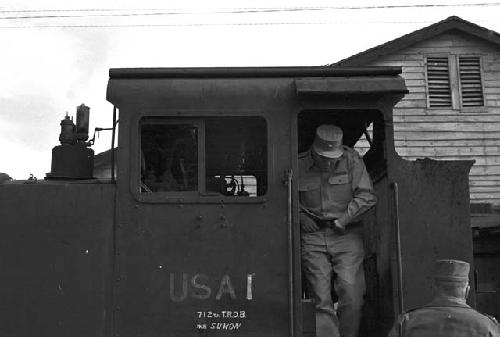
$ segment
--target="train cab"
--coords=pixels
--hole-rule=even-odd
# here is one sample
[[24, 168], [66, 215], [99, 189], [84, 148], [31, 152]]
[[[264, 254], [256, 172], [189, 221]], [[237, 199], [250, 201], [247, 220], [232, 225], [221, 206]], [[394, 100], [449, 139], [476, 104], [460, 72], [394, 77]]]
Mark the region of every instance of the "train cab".
[[[387, 330], [397, 313], [398, 285], [394, 219], [405, 205], [395, 204], [393, 182], [417, 179], [421, 167], [401, 169], [402, 160], [395, 154], [392, 125], [392, 108], [407, 91], [398, 68], [341, 69], [317, 67], [294, 68], [168, 69], [111, 69], [107, 99], [120, 110], [120, 129], [117, 192], [116, 273], [124, 279], [117, 291], [116, 301], [121, 310], [116, 316], [117, 332], [124, 335], [132, 331], [143, 334], [234, 333], [245, 335], [289, 336], [314, 333], [310, 302], [303, 298], [300, 262], [300, 232], [298, 222], [298, 154], [311, 146], [315, 128], [322, 123], [336, 124], [344, 130], [343, 144], [352, 147], [361, 139], [365, 146], [364, 160], [375, 184], [379, 202], [364, 218], [365, 239], [368, 250], [365, 265], [368, 281], [363, 329], [364, 333]], [[224, 317], [226, 312], [240, 313], [235, 317]], [[416, 257], [404, 250], [403, 257]], [[406, 192], [407, 186], [400, 186], [401, 193]], [[413, 283], [408, 276], [406, 287]]]
[[[30, 320], [41, 336], [88, 336], [261, 336], [286, 337], [315, 336], [314, 302], [305, 297], [301, 273], [298, 170], [299, 154], [310, 149], [317, 126], [327, 123], [342, 127], [344, 145], [358, 148], [373, 181], [378, 202], [362, 219], [366, 256], [364, 262], [367, 287], [360, 336], [385, 336], [399, 311], [423, 304], [431, 297], [430, 269], [436, 257], [472, 261], [472, 244], [468, 220], [468, 162], [405, 161], [395, 153], [392, 108], [408, 92], [398, 67], [335, 68], [331, 67], [267, 67], [261, 68], [134, 68], [110, 70], [107, 97], [119, 114], [118, 144], [111, 168], [117, 178], [105, 184], [100, 180], [68, 181], [63, 179], [34, 184], [5, 185], [0, 187], [1, 214], [6, 224], [0, 228], [0, 251], [13, 271], [0, 282], [0, 298], [16, 307], [15, 294], [38, 293], [31, 309], [40, 312], [44, 320]], [[30, 317], [22, 310], [2, 310], [9, 321], [8, 333], [25, 324]], [[38, 268], [37, 283], [17, 282], [28, 274], [26, 265]], [[19, 217], [12, 206], [23, 200], [32, 212]], [[29, 244], [39, 250], [22, 250]]]

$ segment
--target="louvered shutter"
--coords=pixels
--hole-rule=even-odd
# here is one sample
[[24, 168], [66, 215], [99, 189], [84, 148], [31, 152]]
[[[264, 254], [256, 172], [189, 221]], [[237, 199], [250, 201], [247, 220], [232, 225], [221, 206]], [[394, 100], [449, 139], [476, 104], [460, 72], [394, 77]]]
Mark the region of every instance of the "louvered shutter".
[[432, 107], [452, 107], [452, 100], [450, 88], [449, 72], [448, 57], [427, 57], [427, 80], [428, 84], [429, 106]]
[[480, 57], [476, 56], [459, 56], [459, 72], [462, 107], [469, 107], [482, 106], [484, 105], [484, 101], [481, 77], [481, 66]]

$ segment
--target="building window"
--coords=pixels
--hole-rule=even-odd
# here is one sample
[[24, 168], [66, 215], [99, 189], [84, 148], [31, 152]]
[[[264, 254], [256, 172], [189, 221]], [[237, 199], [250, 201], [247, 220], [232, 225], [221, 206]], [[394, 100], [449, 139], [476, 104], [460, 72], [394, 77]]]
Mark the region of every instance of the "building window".
[[476, 56], [459, 56], [459, 75], [460, 83], [461, 103], [462, 107], [476, 107], [484, 105], [483, 91], [482, 86], [480, 57]]
[[429, 107], [452, 107], [452, 99], [450, 85], [448, 57], [427, 57], [427, 73], [428, 89]]
[[426, 68], [428, 96], [428, 106], [431, 108], [450, 108], [455, 109], [481, 107], [484, 106], [484, 99], [482, 83], [481, 64], [481, 60], [480, 56], [461, 55], [449, 55], [445, 56], [429, 56], [426, 60], [427, 70]]

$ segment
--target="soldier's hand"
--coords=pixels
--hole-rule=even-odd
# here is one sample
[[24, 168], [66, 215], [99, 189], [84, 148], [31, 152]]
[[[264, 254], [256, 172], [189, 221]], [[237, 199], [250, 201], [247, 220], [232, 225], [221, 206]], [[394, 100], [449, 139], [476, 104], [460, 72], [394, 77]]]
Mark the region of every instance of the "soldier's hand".
[[313, 219], [312, 219], [307, 215], [303, 213], [299, 213], [299, 219], [302, 233], [309, 233], [314, 232], [319, 230], [319, 228]]
[[345, 225], [341, 223], [340, 223], [338, 219], [335, 219], [334, 222], [334, 230], [339, 234], [344, 234], [345, 232]]
[[321, 217], [322, 220], [333, 220], [337, 218], [337, 216], [332, 213], [328, 212], [324, 213]]

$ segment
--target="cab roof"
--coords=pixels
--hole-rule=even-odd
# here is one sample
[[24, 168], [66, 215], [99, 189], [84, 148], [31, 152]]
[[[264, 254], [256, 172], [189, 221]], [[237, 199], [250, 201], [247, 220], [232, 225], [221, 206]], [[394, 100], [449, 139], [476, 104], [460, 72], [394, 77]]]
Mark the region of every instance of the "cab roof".
[[401, 67], [344, 67], [318, 66], [310, 67], [211, 67], [189, 68], [110, 68], [109, 73], [110, 79], [135, 79], [170, 78], [262, 78], [285, 77], [355, 77], [378, 76], [398, 76], [401, 72]]

